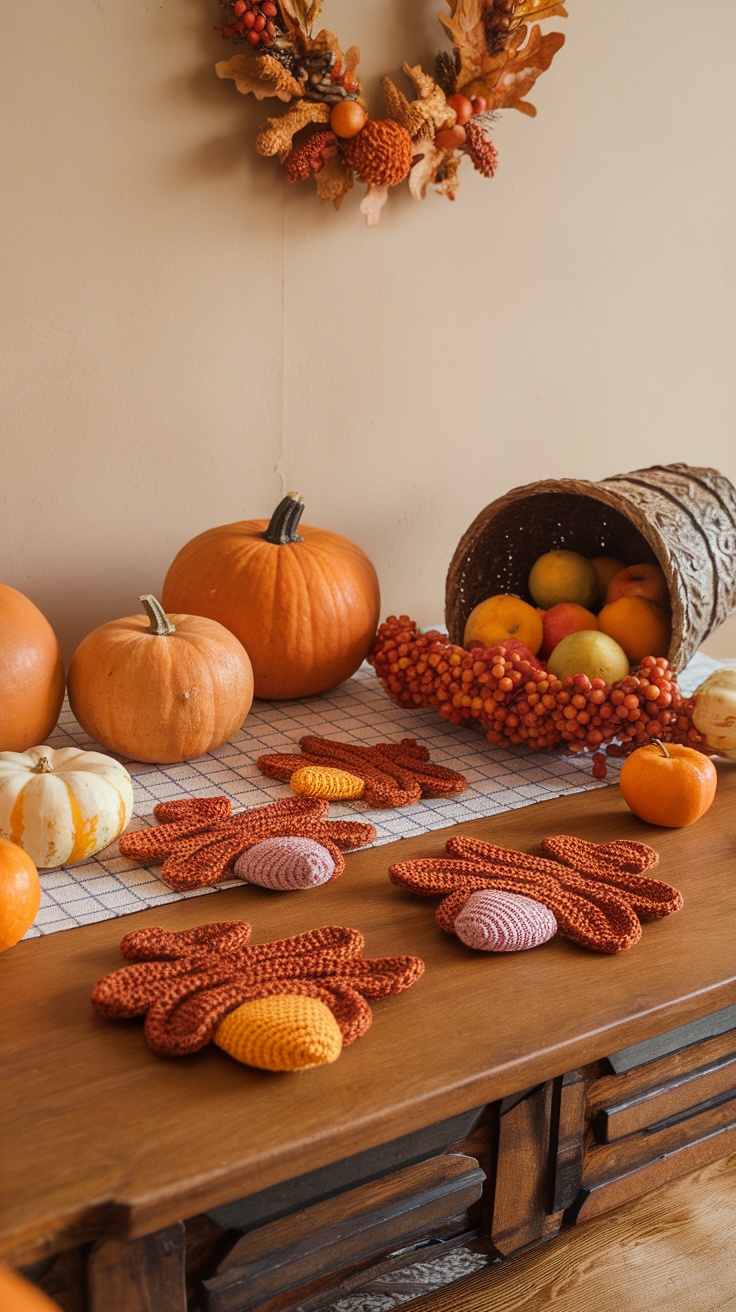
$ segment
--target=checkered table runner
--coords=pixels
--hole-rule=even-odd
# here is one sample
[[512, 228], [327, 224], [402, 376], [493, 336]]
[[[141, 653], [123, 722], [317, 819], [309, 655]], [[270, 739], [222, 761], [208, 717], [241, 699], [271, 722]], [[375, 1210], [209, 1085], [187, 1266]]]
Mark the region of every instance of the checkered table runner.
[[[465, 774], [469, 788], [455, 798], [426, 800], [398, 810], [372, 810], [362, 801], [332, 805], [333, 817], [358, 815], [376, 825], [378, 845], [545, 800], [615, 783], [618, 771], [610, 767], [607, 782], [592, 779], [590, 758], [552, 753], [534, 753], [524, 747], [495, 748], [473, 729], [448, 725], [432, 709], [403, 710], [389, 700], [371, 669], [364, 665], [354, 677], [322, 696], [289, 702], [255, 702], [241, 730], [223, 747], [194, 761], [161, 767], [124, 760], [134, 782], [134, 812], [131, 829], [152, 824], [155, 803], [174, 798], [226, 794], [236, 809], [256, 806], [291, 794], [287, 783], [267, 778], [258, 771], [255, 760], [264, 753], [296, 751], [299, 738], [308, 734], [365, 744], [414, 737], [429, 749], [433, 761]], [[159, 867], [139, 865], [120, 856], [116, 842], [85, 862], [40, 873], [43, 892], [40, 910], [28, 938], [124, 915], [177, 900], [209, 893], [210, 889], [183, 894], [173, 891], [158, 876]], [[57, 728], [48, 743], [53, 747], [99, 748], [78, 725], [66, 702]], [[701, 654], [693, 660], [680, 681], [683, 690], [693, 690], [718, 663]]]

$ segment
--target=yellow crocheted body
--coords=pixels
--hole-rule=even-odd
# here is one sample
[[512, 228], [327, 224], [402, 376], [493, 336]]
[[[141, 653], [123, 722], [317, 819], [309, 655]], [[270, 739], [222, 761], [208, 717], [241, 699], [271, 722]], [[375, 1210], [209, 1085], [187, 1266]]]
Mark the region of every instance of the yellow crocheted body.
[[365, 790], [365, 784], [362, 779], [345, 771], [333, 767], [314, 765], [299, 767], [291, 776], [289, 781], [292, 791], [302, 796], [332, 800], [349, 800], [361, 797]]
[[275, 995], [246, 1002], [228, 1014], [220, 1023], [212, 1040], [237, 1061], [261, 1069], [276, 1071], [299, 1070], [336, 1061], [342, 1049], [342, 1036], [334, 1015], [322, 1001], [312, 997], [292, 995]]

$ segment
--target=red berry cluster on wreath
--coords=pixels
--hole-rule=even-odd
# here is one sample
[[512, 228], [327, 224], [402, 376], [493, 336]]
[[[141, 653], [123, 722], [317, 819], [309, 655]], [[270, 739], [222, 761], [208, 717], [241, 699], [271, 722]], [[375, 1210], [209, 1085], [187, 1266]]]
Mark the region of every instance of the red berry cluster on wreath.
[[232, 13], [232, 20], [218, 29], [224, 38], [244, 41], [254, 47], [260, 46], [271, 47], [276, 31], [276, 26], [274, 20], [278, 18], [279, 12], [277, 4], [272, 0], [229, 0], [225, 7]]
[[593, 751], [593, 775], [605, 777], [605, 755], [625, 755], [654, 738], [708, 751], [692, 720], [693, 699], [682, 697], [666, 658], [645, 657], [636, 669], [613, 685], [580, 674], [560, 680], [551, 673], [519, 643], [509, 639], [490, 648], [475, 647], [470, 650], [457, 646], [437, 631], [422, 633], [408, 617], [391, 617], [379, 628], [369, 659], [389, 696], [403, 707], [434, 707], [445, 720], [456, 725], [470, 719], [478, 720], [492, 744], [524, 744], [538, 751], [563, 746], [572, 752]]

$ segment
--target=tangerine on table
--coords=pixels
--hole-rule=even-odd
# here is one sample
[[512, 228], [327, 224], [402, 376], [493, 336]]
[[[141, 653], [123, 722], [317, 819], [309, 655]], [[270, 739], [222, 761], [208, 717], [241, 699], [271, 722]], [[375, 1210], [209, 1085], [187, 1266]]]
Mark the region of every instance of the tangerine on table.
[[717, 785], [717, 772], [711, 759], [695, 749], [679, 744], [664, 744], [655, 739], [651, 744], [640, 747], [629, 756], [622, 767], [619, 778], [620, 790], [629, 808], [640, 818], [652, 824], [664, 827], [684, 827], [693, 823], [707, 811], [713, 802]]
[[36, 866], [28, 855], [15, 843], [5, 839], [0, 839], [0, 953], [14, 946], [31, 927], [38, 912], [41, 896], [41, 886]]
[[542, 644], [543, 636], [542, 618], [537, 609], [515, 596], [499, 594], [482, 601], [472, 610], [466, 622], [463, 641], [465, 646], [478, 640], [485, 647], [490, 647], [509, 638], [513, 638], [524, 643], [533, 655], [537, 654]]
[[632, 663], [637, 663], [647, 656], [667, 656], [671, 638], [671, 622], [669, 614], [655, 603], [640, 596], [625, 596], [603, 607], [598, 616], [599, 629], [617, 641]]

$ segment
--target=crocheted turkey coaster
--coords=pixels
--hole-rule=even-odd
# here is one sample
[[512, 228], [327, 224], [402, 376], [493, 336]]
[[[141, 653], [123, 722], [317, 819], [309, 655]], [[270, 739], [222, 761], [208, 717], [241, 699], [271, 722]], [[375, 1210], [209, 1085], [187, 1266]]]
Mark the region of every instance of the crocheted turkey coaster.
[[[161, 878], [178, 891], [212, 886], [238, 872], [232, 868], [241, 854], [268, 840], [308, 839], [323, 849], [318, 863], [323, 871], [328, 858], [334, 864], [329, 878], [336, 878], [345, 870], [343, 852], [369, 845], [376, 837], [375, 827], [365, 822], [327, 819], [330, 804], [324, 800], [293, 797], [234, 814], [226, 796], [161, 803], [154, 808], [154, 817], [165, 822], [156, 827], [125, 834], [118, 840], [121, 855], [148, 863], [162, 862]], [[250, 867], [261, 872], [254, 881], [264, 886], [282, 888], [312, 887], [316, 883], [306, 872], [311, 860], [304, 852], [282, 844], [277, 850], [272, 847]], [[266, 866], [269, 859], [275, 872], [272, 884], [267, 883]]]
[[[559, 933], [586, 948], [611, 954], [630, 948], [642, 937], [640, 920], [661, 918], [682, 908], [682, 895], [673, 886], [639, 873], [656, 865], [659, 857], [650, 847], [625, 840], [602, 845], [564, 836], [544, 840], [542, 847], [563, 857], [570, 865], [469, 838], [455, 837], [446, 842], [447, 857], [422, 859], [398, 863], [389, 868], [389, 878], [398, 885], [422, 896], [445, 895], [436, 913], [437, 924], [448, 932], [457, 933], [460, 918], [460, 937], [477, 939], [470, 946], [489, 946], [479, 940], [510, 932], [498, 924], [498, 911], [475, 900], [483, 889], [523, 895], [548, 909], [556, 920]], [[540, 930], [531, 911], [526, 911], [526, 935], [533, 937]], [[585, 876], [571, 865], [577, 856], [585, 866]], [[514, 931], [523, 939], [525, 933], [518, 928]]]
[[283, 939], [250, 946], [251, 925], [240, 921], [208, 923], [190, 930], [175, 932], [156, 927], [131, 932], [119, 944], [123, 956], [131, 963], [97, 981], [91, 999], [100, 1015], [107, 1018], [145, 1017], [144, 1034], [153, 1051], [165, 1057], [190, 1054], [213, 1042], [244, 1064], [268, 1070], [299, 1070], [336, 1060], [343, 1048], [365, 1034], [373, 1019], [368, 999], [379, 999], [409, 988], [423, 975], [424, 963], [413, 955], [364, 959], [364, 938], [356, 929], [328, 926]]
[[364, 800], [374, 808], [395, 808], [416, 802], [422, 797], [443, 797], [457, 794], [468, 786], [463, 775], [431, 762], [428, 750], [413, 739], [405, 739], [398, 743], [380, 743], [370, 747], [305, 735], [298, 741], [302, 754], [266, 754], [257, 759], [258, 768], [267, 776], [290, 781], [296, 772], [307, 766], [333, 767], [361, 780], [365, 784]]

